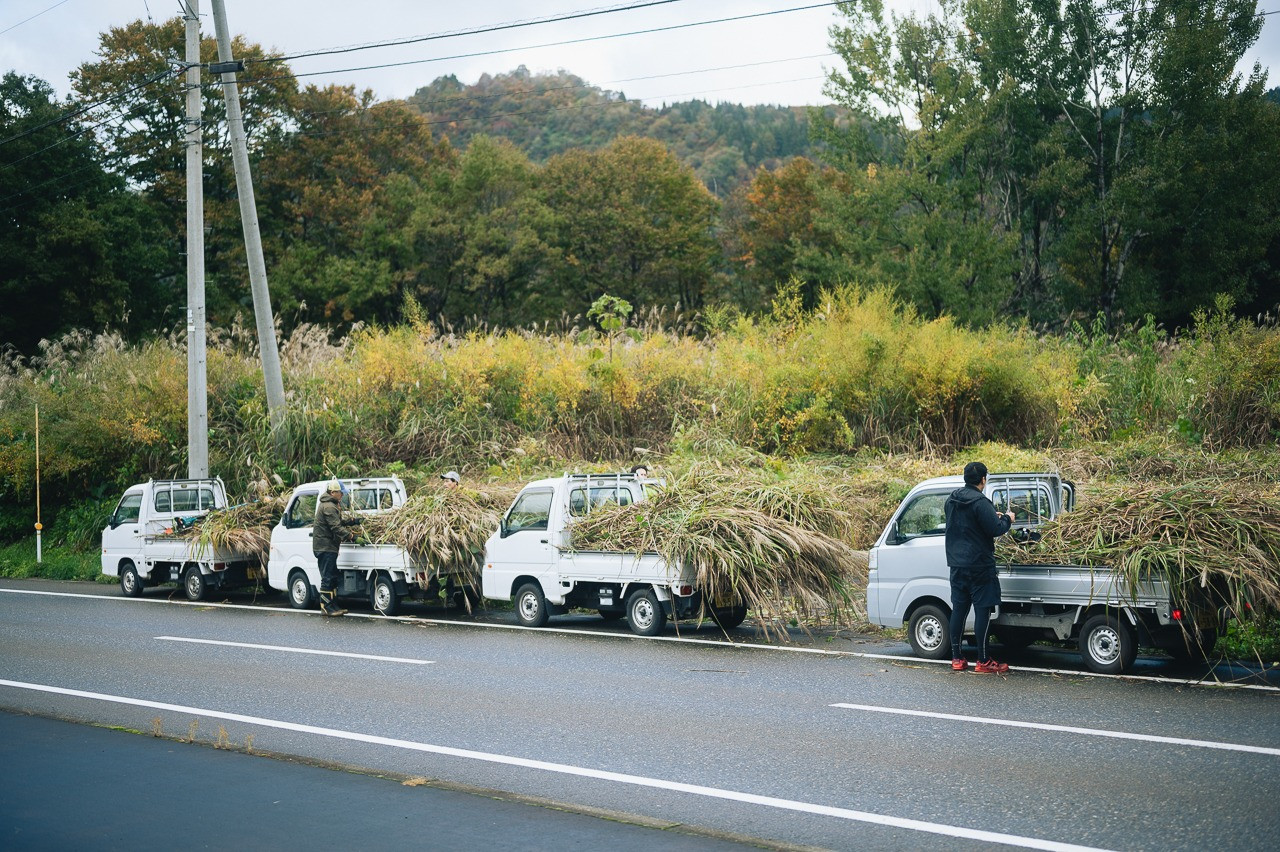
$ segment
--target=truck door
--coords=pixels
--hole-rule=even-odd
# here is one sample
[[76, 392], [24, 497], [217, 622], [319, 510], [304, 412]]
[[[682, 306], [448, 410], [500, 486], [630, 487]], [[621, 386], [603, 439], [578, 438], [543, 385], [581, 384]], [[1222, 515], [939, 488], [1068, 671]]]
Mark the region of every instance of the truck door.
[[923, 597], [935, 597], [950, 604], [950, 582], [945, 553], [945, 504], [953, 488], [944, 490], [921, 491], [908, 499], [886, 533], [877, 554], [877, 569], [875, 582], [869, 585], [868, 616], [873, 623], [889, 626], [901, 626], [907, 609], [915, 601]]
[[[295, 567], [305, 568], [313, 585], [319, 586], [320, 579], [312, 547], [313, 526], [319, 491], [299, 490], [294, 496], [272, 534], [271, 562], [282, 565], [279, 588], [284, 588], [287, 583], [287, 573]], [[273, 581], [278, 573], [272, 570]]]
[[143, 534], [140, 519], [144, 491], [140, 490], [125, 492], [102, 535], [102, 569], [104, 574], [116, 577], [121, 562], [127, 559], [133, 562], [138, 569], [142, 571]]
[[532, 488], [521, 493], [503, 520], [499, 534], [488, 541], [483, 581], [485, 596], [500, 599], [510, 598], [513, 592], [512, 585], [518, 576], [531, 576], [538, 579], [547, 598], [552, 600], [558, 593], [555, 579], [558, 550], [552, 545], [550, 525], [554, 492], [553, 488]]

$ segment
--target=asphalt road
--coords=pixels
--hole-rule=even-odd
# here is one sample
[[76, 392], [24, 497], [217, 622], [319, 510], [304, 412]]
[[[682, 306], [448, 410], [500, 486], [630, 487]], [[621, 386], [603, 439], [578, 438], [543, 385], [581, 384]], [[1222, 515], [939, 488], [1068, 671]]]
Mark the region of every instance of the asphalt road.
[[[350, 617], [335, 620], [278, 607], [171, 604], [164, 589], [130, 601], [110, 587], [0, 580], [0, 707], [222, 744], [319, 761], [515, 794], [784, 845], [845, 849], [985, 848], [1254, 849], [1272, 847], [1280, 822], [1274, 803], [1280, 790], [1280, 691], [1255, 681], [1244, 688], [1190, 685], [1187, 672], [1153, 660], [1146, 679], [1085, 676], [1033, 658], [1006, 677], [951, 672], [946, 665], [894, 658], [892, 647], [829, 635], [800, 648], [759, 647], [741, 630], [731, 646], [711, 630], [644, 641], [585, 617], [562, 622], [562, 629], [520, 630], [502, 615], [480, 623]], [[535, 818], [525, 825], [526, 836], [555, 836]], [[285, 798], [303, 817], [306, 799], [288, 787]], [[195, 779], [206, 808], [217, 809], [217, 797]], [[156, 798], [167, 805], [172, 788], [158, 784]]]

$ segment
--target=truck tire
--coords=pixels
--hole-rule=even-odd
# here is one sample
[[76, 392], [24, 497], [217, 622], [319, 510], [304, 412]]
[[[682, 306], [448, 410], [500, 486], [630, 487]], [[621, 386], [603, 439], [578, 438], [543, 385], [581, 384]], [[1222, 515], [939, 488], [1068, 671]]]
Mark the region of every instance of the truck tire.
[[652, 589], [645, 588], [634, 591], [628, 599], [626, 608], [627, 620], [632, 632], [642, 636], [654, 636], [662, 631], [666, 622], [666, 615], [656, 595]]
[[205, 598], [207, 591], [207, 582], [199, 567], [195, 565], [190, 565], [183, 575], [183, 586], [187, 599], [191, 601], [200, 601]]
[[517, 590], [515, 597], [515, 609], [517, 621], [523, 626], [532, 627], [541, 627], [547, 623], [548, 613], [546, 601], [541, 589], [536, 583], [526, 583]]
[[394, 583], [388, 576], [379, 574], [375, 579], [372, 585], [370, 593], [371, 604], [376, 613], [387, 616], [394, 616], [399, 611], [399, 596], [396, 591]]
[[1135, 660], [1137, 650], [1135, 638], [1132, 629], [1114, 614], [1100, 614], [1087, 619], [1079, 635], [1079, 651], [1087, 667], [1094, 672], [1109, 674], [1119, 674], [1130, 668]]
[[139, 597], [142, 593], [145, 584], [138, 573], [134, 564], [130, 561], [126, 561], [121, 567], [119, 580], [123, 596], [129, 597]]
[[723, 629], [727, 630], [735, 628], [741, 625], [747, 616], [748, 610], [746, 602], [740, 600], [739, 605], [727, 607], [711, 607], [710, 612], [713, 621]]
[[1202, 663], [1212, 659], [1218, 636], [1217, 630], [1212, 629], [1204, 629], [1193, 631], [1185, 631], [1179, 639], [1163, 649], [1177, 661], [1183, 663]]
[[950, 641], [949, 614], [937, 605], [925, 604], [914, 610], [908, 622], [908, 639], [914, 653], [920, 657], [933, 660], [947, 659], [952, 650]]
[[289, 577], [288, 591], [291, 606], [297, 609], [309, 609], [314, 607], [316, 593], [305, 572], [301, 570], [295, 570]]

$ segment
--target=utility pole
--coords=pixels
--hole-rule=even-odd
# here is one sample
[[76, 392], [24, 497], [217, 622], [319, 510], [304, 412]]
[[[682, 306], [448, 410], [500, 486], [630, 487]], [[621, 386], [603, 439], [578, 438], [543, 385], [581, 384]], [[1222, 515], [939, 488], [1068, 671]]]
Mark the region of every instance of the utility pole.
[[200, 82], [200, 31], [198, 15], [198, 0], [184, 0], [186, 81], [186, 172], [187, 194], [186, 227], [187, 283], [188, 411], [188, 477], [195, 479], [209, 478], [208, 445], [206, 333], [203, 192], [202, 97]]
[[278, 350], [270, 301], [243, 120], [235, 72], [243, 69], [243, 63], [232, 60], [231, 43], [223, 0], [211, 0], [220, 63], [210, 66], [211, 73], [220, 73], [226, 102], [228, 128], [232, 149], [238, 199], [242, 220], [270, 423], [277, 445], [284, 439], [281, 430], [285, 415], [285, 401]]

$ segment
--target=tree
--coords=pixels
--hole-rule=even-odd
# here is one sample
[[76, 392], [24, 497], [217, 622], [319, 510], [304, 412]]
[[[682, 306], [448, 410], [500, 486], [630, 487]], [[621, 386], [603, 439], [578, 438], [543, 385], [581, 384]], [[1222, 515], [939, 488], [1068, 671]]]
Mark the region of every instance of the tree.
[[574, 151], [551, 159], [541, 175], [542, 197], [554, 218], [548, 242], [560, 253], [548, 272], [550, 290], [560, 305], [544, 304], [542, 312], [559, 307], [573, 314], [586, 310], [595, 295], [610, 291], [633, 303], [700, 307], [715, 281], [718, 253], [712, 230], [718, 204], [689, 168], [681, 165], [659, 142], [629, 136], [598, 152]]
[[107, 171], [81, 122], [56, 120], [74, 108], [72, 103], [59, 103], [45, 81], [9, 73], [0, 82], [0, 167], [0, 299], [6, 307], [0, 314], [0, 341], [30, 355], [40, 340], [77, 327], [112, 327], [134, 334], [154, 327], [172, 303], [172, 281], [163, 276], [163, 256], [155, 249], [161, 225], [137, 196], [126, 189], [123, 180]]

